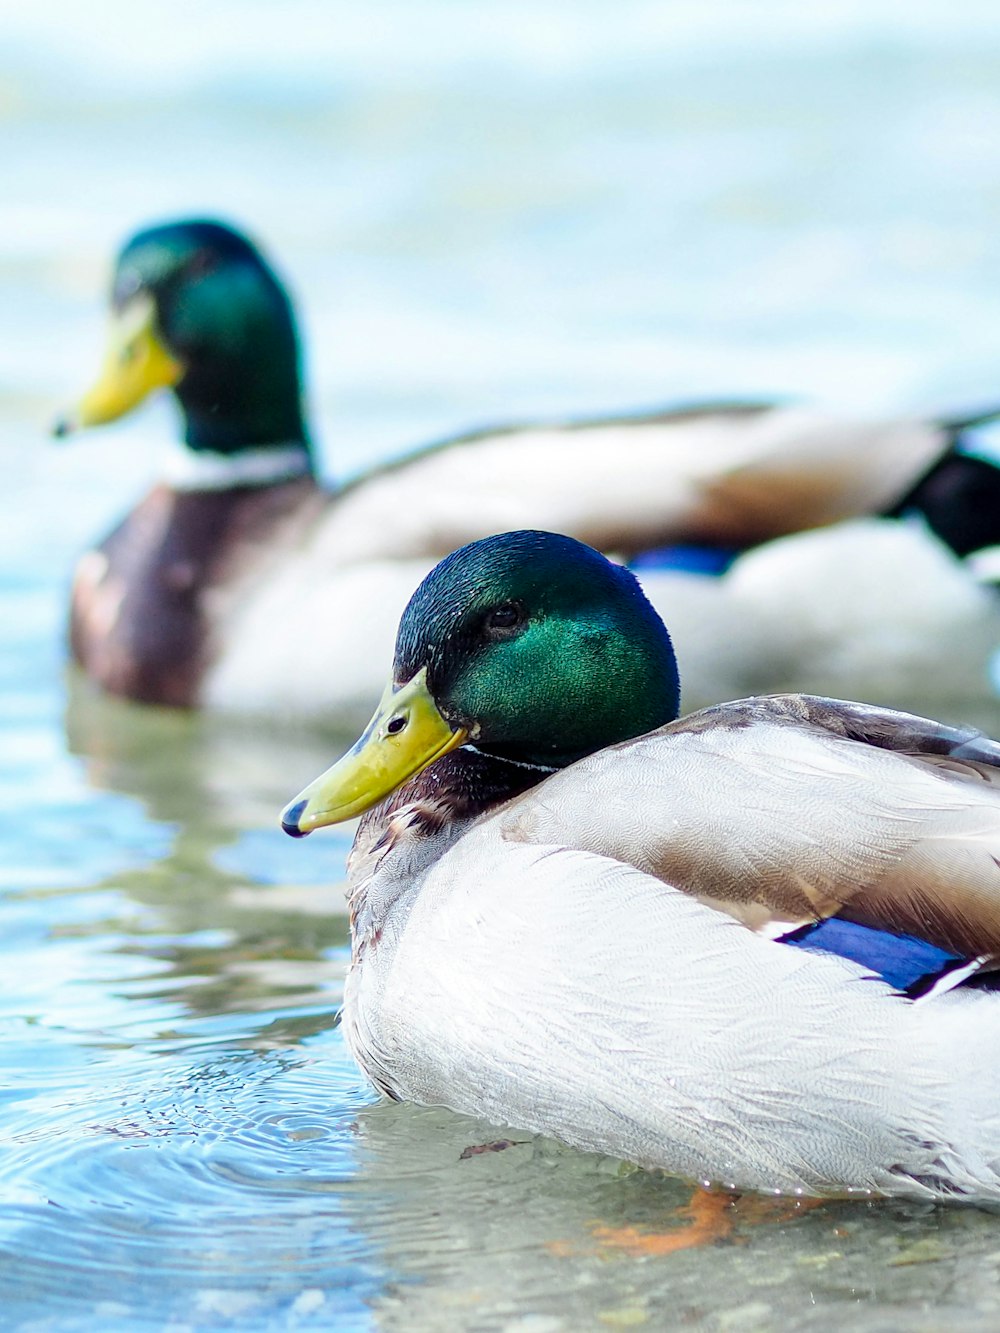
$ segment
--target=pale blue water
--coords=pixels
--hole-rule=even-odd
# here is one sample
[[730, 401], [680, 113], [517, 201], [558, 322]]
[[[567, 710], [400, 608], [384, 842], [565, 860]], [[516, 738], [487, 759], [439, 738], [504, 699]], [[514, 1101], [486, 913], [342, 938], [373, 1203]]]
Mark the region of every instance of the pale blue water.
[[275, 812], [337, 749], [336, 739], [259, 734], [99, 701], [65, 679], [62, 625], [71, 562], [156, 472], [155, 443], [171, 437], [167, 408], [61, 449], [46, 442], [46, 421], [91, 375], [103, 331], [100, 295], [113, 248], [132, 227], [166, 215], [216, 210], [250, 227], [270, 248], [298, 294], [308, 341], [313, 412], [330, 472], [343, 473], [435, 433], [533, 412], [595, 411], [717, 394], [802, 394], [875, 410], [987, 403], [1000, 392], [1000, 10], [988, 3], [604, 0], [491, 4], [412, 0], [92, 4], [37, 2], [0, 8], [0, 464], [0, 1327], [20, 1330], [465, 1328], [530, 1333], [611, 1327], [995, 1329], [1000, 1315], [1000, 1238], [994, 1217], [975, 1211], [833, 1205], [789, 1222], [741, 1220], [738, 1244], [645, 1260], [599, 1244], [594, 1225], [665, 1225], [686, 1194], [679, 1184], [537, 1143], [461, 1158], [496, 1132], [444, 1113], [372, 1104], [334, 1025], [348, 946], [337, 891], [346, 843], [333, 836], [295, 845], [276, 831]]

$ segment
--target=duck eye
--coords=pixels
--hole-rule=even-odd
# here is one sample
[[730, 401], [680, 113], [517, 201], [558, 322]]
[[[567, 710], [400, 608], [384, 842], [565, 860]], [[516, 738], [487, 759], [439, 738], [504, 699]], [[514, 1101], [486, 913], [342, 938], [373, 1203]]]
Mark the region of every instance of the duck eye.
[[484, 630], [487, 637], [496, 638], [510, 637], [511, 632], [519, 628], [523, 619], [523, 611], [519, 603], [511, 601], [496, 606], [487, 613], [484, 623]]
[[407, 719], [404, 715], [395, 715], [388, 723], [386, 727], [387, 734], [394, 735], [399, 733], [405, 728]]

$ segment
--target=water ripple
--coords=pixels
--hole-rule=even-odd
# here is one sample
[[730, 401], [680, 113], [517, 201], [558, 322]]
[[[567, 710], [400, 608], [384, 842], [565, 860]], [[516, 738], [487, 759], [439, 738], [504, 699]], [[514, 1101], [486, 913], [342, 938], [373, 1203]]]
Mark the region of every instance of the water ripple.
[[[216, 1313], [238, 1315], [243, 1328], [294, 1313], [304, 1326], [327, 1326], [334, 1316], [363, 1322], [363, 1296], [381, 1276], [368, 1242], [345, 1215], [342, 1197], [356, 1176], [354, 1116], [370, 1100], [335, 1031], [291, 1051], [189, 1053], [165, 1062], [128, 1053], [104, 1057], [89, 1079], [99, 1095], [68, 1096], [65, 1086], [14, 1101], [6, 1109], [0, 1172], [0, 1252], [9, 1262], [3, 1281], [5, 1310], [28, 1308], [43, 1285], [52, 1310], [116, 1302], [145, 1327], [205, 1315], [206, 1292], [231, 1293], [231, 1299], [218, 1298]], [[303, 1302], [303, 1291], [323, 1293]]]

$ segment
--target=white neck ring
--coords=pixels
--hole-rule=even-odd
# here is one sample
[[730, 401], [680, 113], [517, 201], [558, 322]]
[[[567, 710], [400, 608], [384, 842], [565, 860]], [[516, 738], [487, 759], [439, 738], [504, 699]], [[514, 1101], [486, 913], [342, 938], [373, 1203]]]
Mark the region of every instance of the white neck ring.
[[166, 483], [176, 490], [189, 491], [218, 491], [248, 486], [261, 486], [291, 480], [310, 474], [312, 469], [308, 452], [300, 442], [242, 449], [232, 454], [194, 450], [182, 446], [171, 451], [167, 458], [163, 476]]

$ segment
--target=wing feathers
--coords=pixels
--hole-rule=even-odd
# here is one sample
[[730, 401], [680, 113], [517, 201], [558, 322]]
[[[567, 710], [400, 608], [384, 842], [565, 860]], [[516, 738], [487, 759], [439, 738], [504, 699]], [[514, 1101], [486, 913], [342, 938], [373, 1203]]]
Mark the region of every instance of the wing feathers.
[[773, 696], [710, 709], [579, 762], [512, 803], [502, 815], [504, 837], [515, 841], [559, 843], [606, 855], [637, 867], [768, 934], [838, 915], [868, 926], [916, 936], [962, 956], [1000, 952], [1000, 745], [979, 733], [881, 709], [801, 696]]

